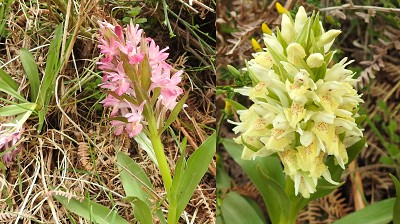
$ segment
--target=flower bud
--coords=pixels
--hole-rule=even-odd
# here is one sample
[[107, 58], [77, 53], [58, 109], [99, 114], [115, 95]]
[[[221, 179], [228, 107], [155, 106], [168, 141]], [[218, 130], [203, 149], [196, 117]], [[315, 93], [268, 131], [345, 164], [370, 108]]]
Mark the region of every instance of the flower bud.
[[308, 57], [306, 61], [308, 66], [311, 68], [313, 68], [320, 67], [324, 62], [324, 56], [322, 54], [318, 53], [314, 53], [312, 54]]
[[336, 30], [332, 29], [327, 32], [322, 34], [317, 42], [317, 46], [320, 47], [324, 46], [335, 40], [334, 39], [342, 32], [340, 30]]
[[251, 41], [253, 48], [256, 52], [261, 52], [262, 50], [261, 46], [260, 45], [257, 41], [257, 39], [256, 41], [253, 37], [251, 40]]
[[300, 59], [303, 59], [306, 55], [305, 51], [301, 45], [297, 43], [293, 43], [289, 45], [286, 50], [287, 52], [287, 54], [288, 62], [292, 64], [296, 65], [300, 63]]
[[303, 6], [301, 6], [298, 11], [296, 15], [295, 20], [294, 27], [296, 32], [299, 33], [303, 28], [307, 20], [307, 15]]
[[263, 23], [262, 24], [261, 28], [263, 33], [271, 35], [272, 34], [272, 30], [269, 28], [267, 24]]
[[281, 33], [283, 38], [286, 42], [288, 44], [293, 43], [295, 39], [295, 32], [292, 21], [290, 21], [290, 18], [285, 14], [282, 15], [281, 29], [282, 29]]
[[276, 8], [279, 14], [289, 13], [288, 12], [288, 10], [283, 7], [278, 1], [276, 4]]

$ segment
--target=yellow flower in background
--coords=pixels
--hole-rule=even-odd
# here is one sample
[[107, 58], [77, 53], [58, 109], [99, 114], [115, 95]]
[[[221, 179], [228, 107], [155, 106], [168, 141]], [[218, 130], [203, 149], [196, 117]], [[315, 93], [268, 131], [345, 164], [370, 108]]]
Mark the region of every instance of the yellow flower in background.
[[307, 198], [316, 191], [319, 179], [323, 178], [332, 184], [340, 184], [333, 180], [326, 164], [327, 158], [332, 157], [340, 167], [344, 169], [349, 159], [346, 148], [352, 145], [363, 137], [362, 131], [355, 122], [359, 103], [363, 102], [354, 87], [358, 81], [353, 78], [354, 73], [346, 68], [352, 61], [345, 58], [337, 63], [331, 63], [335, 52], [329, 51], [335, 39], [342, 32], [338, 30], [329, 30], [325, 32], [317, 13], [308, 18], [303, 6], [299, 8], [294, 20], [288, 12], [281, 4], [276, 4], [278, 12], [282, 14], [281, 28], [277, 30], [277, 34], [273, 33], [266, 24], [262, 24], [266, 49], [262, 49], [257, 41], [252, 40], [253, 46], [257, 52], [253, 54], [254, 59], [246, 62], [246, 69], [252, 81], [252, 86], [239, 88], [234, 91], [251, 98], [253, 104], [248, 110], [238, 111], [240, 122], [229, 121], [237, 126], [233, 130], [240, 135], [234, 139], [239, 144], [243, 145], [242, 159], [251, 159], [277, 154], [282, 162], [285, 174], [293, 180], [296, 195], [300, 193], [303, 197]]
[[278, 1], [276, 4], [276, 8], [279, 14], [280, 13], [281, 14], [288, 13], [288, 10], [283, 7]]
[[262, 24], [261, 28], [263, 33], [271, 35], [269, 34], [272, 34], [272, 30], [269, 28], [267, 24], [263, 23]]
[[253, 37], [251, 41], [254, 51], [255, 50], [257, 52], [263, 51], [262, 50], [262, 49], [260, 45], [257, 41], [257, 39], [256, 41]]

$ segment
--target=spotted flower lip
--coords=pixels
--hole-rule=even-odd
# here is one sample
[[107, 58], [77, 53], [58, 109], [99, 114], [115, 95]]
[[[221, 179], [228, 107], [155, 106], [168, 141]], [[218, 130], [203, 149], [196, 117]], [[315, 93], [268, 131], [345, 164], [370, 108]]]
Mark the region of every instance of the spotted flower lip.
[[[99, 22], [99, 48], [103, 56], [98, 63], [99, 69], [103, 70], [103, 77], [101, 87], [108, 93], [107, 97], [101, 102], [103, 106], [112, 108], [111, 116], [116, 119], [111, 123], [116, 129], [114, 133], [117, 135], [121, 134], [124, 130], [132, 137], [138, 135], [142, 130], [146, 122], [143, 113], [143, 108], [146, 100], [139, 96], [137, 91], [144, 91], [148, 100], [154, 95], [158, 95], [157, 102], [153, 104], [162, 108], [160, 111], [173, 110], [177, 103], [177, 98], [184, 92], [179, 86], [183, 71], [179, 71], [172, 73], [172, 66], [167, 63], [168, 53], [166, 53], [168, 47], [161, 49], [152, 38], [145, 37], [142, 29], [140, 29], [138, 24], [134, 25], [132, 22], [124, 28], [118, 25], [113, 25], [107, 22]], [[132, 100], [126, 100], [127, 97]]]
[[240, 136], [234, 138], [236, 143], [243, 145], [242, 159], [251, 159], [277, 154], [284, 167], [284, 173], [294, 181], [295, 194], [307, 198], [317, 190], [318, 181], [322, 178], [334, 185], [340, 184], [333, 180], [326, 164], [327, 158], [332, 157], [343, 170], [349, 160], [346, 149], [360, 140], [364, 134], [354, 121], [359, 116], [357, 112], [359, 104], [363, 101], [355, 89], [357, 80], [353, 78], [354, 73], [345, 67], [352, 62], [345, 58], [336, 64], [331, 61], [335, 52], [330, 50], [335, 39], [342, 31], [334, 30], [325, 31], [319, 20], [319, 15], [314, 13], [308, 18], [303, 7], [300, 7], [294, 21], [287, 12], [282, 15], [281, 31], [264, 34], [264, 41], [266, 48], [262, 51], [253, 54], [254, 59], [250, 60], [244, 70], [247, 71], [252, 81], [252, 85], [236, 89], [235, 91], [250, 98], [253, 103], [247, 110], [238, 111], [240, 122], [229, 121], [237, 126], [232, 130]]

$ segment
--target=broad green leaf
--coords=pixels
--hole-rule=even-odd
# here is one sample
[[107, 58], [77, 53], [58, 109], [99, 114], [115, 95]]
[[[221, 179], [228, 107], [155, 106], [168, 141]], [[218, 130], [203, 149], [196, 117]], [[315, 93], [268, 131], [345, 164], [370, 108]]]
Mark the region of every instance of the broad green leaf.
[[[243, 146], [237, 144], [231, 139], [223, 139], [223, 143], [224, 147], [232, 157], [241, 167], [247, 175], [251, 180], [261, 194], [266, 204], [269, 214], [277, 214], [271, 216], [272, 222], [275, 223], [279, 223], [280, 215], [282, 211], [288, 211], [287, 205], [283, 205], [283, 209], [281, 203], [277, 203], [280, 198], [285, 198], [282, 200], [286, 201], [287, 195], [276, 195], [283, 192], [280, 191], [276, 192], [277, 184], [279, 185], [279, 188], [284, 189], [285, 187], [285, 177], [282, 166], [278, 158], [273, 156], [261, 158], [257, 158], [250, 161], [241, 159], [242, 149], [243, 151]], [[265, 187], [267, 186], [266, 181], [272, 182], [273, 186]], [[266, 176], [270, 177], [267, 181], [265, 177]]]
[[130, 223], [123, 218], [114, 210], [112, 210], [102, 205], [92, 201], [88, 198], [85, 198], [82, 202], [75, 199], [69, 199], [62, 196], [56, 195], [55, 198], [66, 208], [72, 212], [86, 219], [95, 223], [104, 224], [111, 224], [115, 223], [122, 224], [128, 224]]
[[390, 174], [390, 176], [392, 179], [395, 185], [396, 191], [396, 196], [395, 203], [393, 209], [393, 223], [396, 224], [400, 224], [400, 183], [398, 179], [394, 176]]
[[232, 191], [227, 194], [222, 203], [221, 209], [222, 213], [223, 220], [225, 221], [225, 224], [243, 224], [247, 223], [252, 224], [265, 224], [264, 218], [260, 216], [246, 199], [237, 193]]
[[14, 90], [17, 91], [18, 88], [18, 84], [5, 72], [3, 71], [5, 70], [0, 69], [0, 79], [1, 79], [9, 86]]
[[176, 119], [179, 113], [183, 107], [185, 102], [188, 97], [189, 92], [186, 92], [186, 93], [176, 105], [174, 109], [171, 112], [167, 120], [164, 125], [164, 126], [159, 134], [163, 133]]
[[241, 110], [246, 110], [247, 108], [239, 103], [233, 100], [226, 98], [225, 100], [232, 105], [232, 106], [236, 111]]
[[40, 83], [39, 73], [38, 72], [38, 68], [36, 64], [33, 56], [31, 52], [24, 48], [23, 47], [20, 51], [20, 57], [23, 67], [28, 79], [29, 79], [30, 87], [30, 91], [31, 101], [35, 103], [38, 95]]
[[23, 103], [19, 104], [5, 106], [0, 108], [0, 116], [12, 116], [20, 114], [25, 112], [29, 110], [35, 106], [35, 104], [33, 103]]
[[[169, 223], [173, 223], [178, 220], [181, 213], [182, 213], [194, 192], [198, 184], [206, 172], [208, 168], [208, 166], [211, 162], [216, 151], [216, 133], [214, 132], [211, 136], [206, 139], [200, 146], [189, 158], [187, 162], [187, 168], [183, 171], [178, 171], [181, 173], [174, 177], [173, 182], [171, 187], [171, 191], [169, 203], [170, 203], [169, 209], [168, 218]], [[179, 165], [178, 169], [182, 169], [183, 163], [177, 165]]]
[[350, 214], [339, 220], [333, 223], [336, 224], [352, 224], [356, 223], [369, 224], [383, 224], [388, 223], [392, 220], [393, 214], [393, 207], [395, 203], [395, 198], [392, 198], [380, 201], [366, 207], [360, 210]]
[[25, 102], [27, 103], [28, 101], [23, 97], [15, 90], [7, 84], [4, 80], [0, 79], [0, 91], [10, 95], [20, 100], [20, 101]]
[[121, 179], [126, 196], [136, 197], [143, 201], [148, 205], [150, 205], [150, 200], [149, 202], [150, 195], [145, 191], [141, 188], [154, 189], [149, 179], [145, 173], [142, 169], [137, 163], [122, 152], [117, 153], [117, 161], [120, 169], [121, 169], [120, 173]]
[[143, 224], [149, 224], [153, 223], [153, 220], [151, 211], [148, 205], [143, 201], [136, 197], [126, 197], [125, 199], [129, 201], [130, 203], [134, 204], [134, 215], [137, 220], [138, 221]]

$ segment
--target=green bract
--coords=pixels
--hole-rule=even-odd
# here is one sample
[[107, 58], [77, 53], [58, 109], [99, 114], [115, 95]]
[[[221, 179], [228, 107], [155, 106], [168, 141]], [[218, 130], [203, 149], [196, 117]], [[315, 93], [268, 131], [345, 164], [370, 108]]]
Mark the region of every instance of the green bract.
[[332, 58], [335, 51], [329, 51], [334, 39], [340, 34], [341, 30], [330, 30], [325, 32], [317, 13], [308, 18], [304, 9], [300, 7], [294, 21], [289, 14], [282, 14], [281, 30], [277, 29], [276, 34], [265, 34], [264, 39], [266, 46], [265, 51], [254, 53], [254, 58], [248, 62], [246, 69], [253, 83], [252, 87], [243, 87], [235, 91], [249, 97], [254, 103], [249, 109], [238, 111], [240, 118], [240, 122], [231, 122], [237, 125], [233, 130], [241, 135], [234, 139], [236, 143], [244, 145], [242, 159], [251, 159], [268, 156], [277, 153], [284, 166], [284, 172], [295, 182], [295, 194], [301, 193], [302, 197], [309, 198], [316, 190], [319, 178], [324, 178], [332, 184], [339, 184], [333, 180], [326, 164], [327, 158], [333, 156], [338, 164], [344, 169], [349, 159], [346, 149], [361, 139], [363, 134], [355, 122], [355, 118], [359, 116], [357, 112], [359, 103], [363, 102], [354, 87], [357, 81], [353, 76], [353, 72], [345, 68], [350, 62], [345, 58], [338, 63], [334, 64]]

